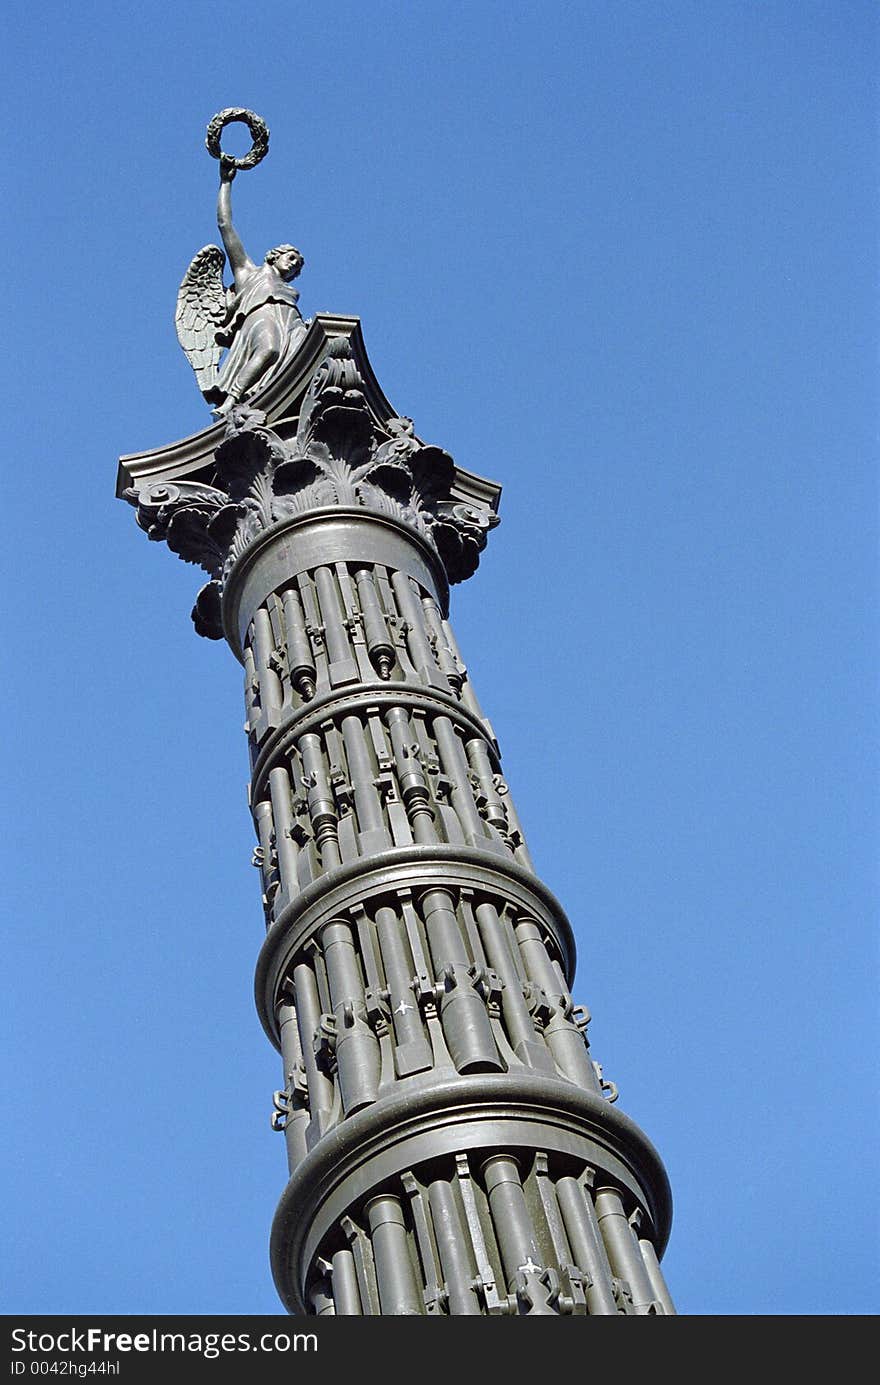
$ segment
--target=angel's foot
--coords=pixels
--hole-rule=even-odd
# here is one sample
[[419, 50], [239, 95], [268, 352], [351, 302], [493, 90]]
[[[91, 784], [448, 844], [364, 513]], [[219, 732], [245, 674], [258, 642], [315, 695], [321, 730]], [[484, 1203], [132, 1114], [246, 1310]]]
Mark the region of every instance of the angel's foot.
[[224, 402], [212, 411], [217, 421], [225, 424], [227, 434], [236, 432], [245, 428], [262, 426], [266, 421], [266, 414], [261, 411], [228, 395]]
[[217, 420], [222, 420], [228, 417], [238, 402], [233, 395], [227, 395], [223, 402], [212, 409], [212, 414]]

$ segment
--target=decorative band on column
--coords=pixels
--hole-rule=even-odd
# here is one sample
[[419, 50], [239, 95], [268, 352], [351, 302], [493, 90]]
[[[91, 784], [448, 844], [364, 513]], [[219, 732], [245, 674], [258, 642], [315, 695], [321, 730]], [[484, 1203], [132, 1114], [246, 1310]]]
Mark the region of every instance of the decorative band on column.
[[224, 633], [237, 658], [242, 662], [245, 639], [254, 614], [270, 594], [283, 588], [301, 572], [321, 567], [330, 562], [352, 562], [360, 567], [376, 562], [407, 575], [435, 597], [443, 617], [448, 614], [448, 581], [438, 554], [419, 532], [388, 516], [335, 505], [315, 508], [272, 525], [253, 540], [229, 572], [224, 585], [222, 611]]
[[348, 916], [351, 910], [394, 900], [396, 892], [423, 893], [434, 889], [452, 891], [457, 898], [461, 891], [481, 892], [532, 925], [558, 961], [559, 973], [546, 962], [542, 976], [532, 976], [535, 985], [543, 990], [542, 981], [554, 983], [550, 994], [571, 986], [575, 967], [575, 946], [571, 926], [560, 904], [542, 881], [512, 861], [505, 861], [461, 845], [412, 846], [406, 849], [392, 849], [366, 860], [357, 860], [308, 886], [271, 926], [258, 959], [255, 981], [256, 1004], [264, 1029], [275, 1046], [279, 1047], [275, 1009], [291, 962], [313, 933], [331, 918]]
[[[432, 1278], [452, 1284], [467, 1313], [467, 1285], [488, 1277], [504, 1312], [663, 1313], [672, 1309], [655, 1284], [654, 1264], [666, 1245], [671, 1214], [668, 1182], [655, 1150], [639, 1129], [621, 1113], [586, 1093], [574, 1094], [556, 1080], [479, 1075], [361, 1112], [337, 1134], [331, 1150], [319, 1143], [293, 1175], [276, 1214], [272, 1238], [273, 1274], [289, 1311], [303, 1311], [309, 1278], [348, 1241], [372, 1234], [367, 1211], [373, 1198], [391, 1193], [398, 1259], [403, 1253], [403, 1229], [410, 1235], [409, 1258], [430, 1265], [422, 1286], [430, 1303]], [[427, 1237], [422, 1221], [427, 1205], [395, 1198], [395, 1189], [412, 1193], [418, 1185], [448, 1232]], [[448, 1233], [474, 1221], [467, 1197], [484, 1201], [471, 1238], [458, 1236], [454, 1250]], [[463, 1160], [469, 1167], [467, 1187], [450, 1194]], [[559, 1305], [559, 1294], [567, 1294], [573, 1306]]]

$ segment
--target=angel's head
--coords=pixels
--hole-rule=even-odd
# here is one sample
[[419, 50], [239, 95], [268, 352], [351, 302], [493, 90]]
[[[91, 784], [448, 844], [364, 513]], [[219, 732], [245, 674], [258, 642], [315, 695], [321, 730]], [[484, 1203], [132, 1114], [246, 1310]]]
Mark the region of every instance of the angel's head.
[[273, 267], [283, 280], [288, 282], [296, 278], [299, 274], [305, 262], [304, 258], [297, 248], [289, 244], [282, 244], [268, 251], [265, 256], [265, 263]]

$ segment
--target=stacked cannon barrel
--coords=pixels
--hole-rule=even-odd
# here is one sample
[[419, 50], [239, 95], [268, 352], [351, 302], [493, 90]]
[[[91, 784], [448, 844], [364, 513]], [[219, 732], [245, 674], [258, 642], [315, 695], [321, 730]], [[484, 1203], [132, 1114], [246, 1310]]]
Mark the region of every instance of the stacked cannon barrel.
[[226, 639], [243, 665], [253, 818], [267, 932], [257, 966], [256, 1001], [264, 1029], [281, 1054], [283, 1075], [271, 1120], [286, 1142], [290, 1176], [274, 1221], [270, 1248], [276, 1285], [290, 1313], [350, 1315], [642, 1315], [674, 1312], [659, 1265], [671, 1218], [667, 1177], [649, 1140], [614, 1104], [615, 1091], [591, 1057], [586, 1035], [589, 1016], [571, 997], [575, 960], [571, 928], [558, 902], [536, 874], [501, 766], [498, 745], [448, 621], [449, 586], [472, 575], [497, 516], [498, 486], [461, 469], [390, 409], [371, 372], [356, 319], [321, 315], [283, 380], [217, 428], [157, 452], [122, 459], [120, 488], [146, 531], [209, 572], [193, 616], [200, 634]]

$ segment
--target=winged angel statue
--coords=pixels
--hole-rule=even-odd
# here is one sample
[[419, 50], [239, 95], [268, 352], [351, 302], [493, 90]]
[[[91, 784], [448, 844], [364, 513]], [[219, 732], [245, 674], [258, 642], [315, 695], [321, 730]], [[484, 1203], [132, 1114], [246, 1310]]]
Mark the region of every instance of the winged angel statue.
[[[178, 339], [194, 370], [200, 390], [220, 418], [278, 373], [298, 348], [308, 328], [297, 307], [299, 294], [291, 285], [304, 265], [303, 255], [293, 246], [285, 243], [269, 250], [260, 266], [249, 257], [233, 225], [231, 211], [231, 184], [238, 170], [253, 167], [267, 153], [269, 132], [261, 118], [250, 111], [232, 107], [216, 115], [208, 126], [206, 143], [210, 153], [220, 161], [220, 182], [216, 218], [226, 254], [214, 244], [205, 246], [195, 255], [180, 284], [175, 319]], [[232, 120], [247, 123], [253, 137], [252, 149], [241, 159], [220, 150], [220, 132]], [[234, 282], [225, 288], [223, 272], [227, 255]]]

